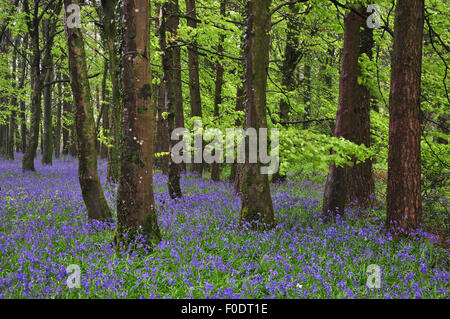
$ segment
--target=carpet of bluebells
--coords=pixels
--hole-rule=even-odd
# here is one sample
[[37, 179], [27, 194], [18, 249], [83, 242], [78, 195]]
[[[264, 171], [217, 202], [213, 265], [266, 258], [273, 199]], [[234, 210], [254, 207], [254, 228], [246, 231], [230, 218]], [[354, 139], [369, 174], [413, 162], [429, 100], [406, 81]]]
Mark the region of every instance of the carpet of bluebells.
[[[365, 212], [364, 218], [355, 218], [355, 211], [348, 211], [345, 218], [330, 225], [322, 223], [319, 216], [323, 186], [306, 181], [300, 182], [288, 181], [283, 184], [272, 186], [272, 195], [276, 212], [277, 227], [270, 231], [252, 231], [237, 227], [239, 215], [240, 201], [228, 183], [211, 181], [187, 175], [182, 178], [183, 199], [171, 200], [166, 191], [166, 176], [159, 174], [154, 175], [155, 196], [159, 225], [164, 239], [150, 252], [138, 237], [133, 250], [126, 247], [118, 254], [111, 243], [114, 235], [115, 221], [103, 222], [89, 221], [82, 199], [77, 177], [77, 161], [71, 157], [54, 161], [53, 166], [40, 166], [40, 159], [36, 159], [37, 173], [21, 172], [21, 155], [14, 161], [0, 160], [0, 298], [307, 298], [448, 298], [449, 280], [449, 253], [435, 245], [432, 236], [423, 232], [413, 239], [395, 240], [383, 231], [382, 208]], [[367, 289], [368, 278], [367, 267], [372, 264], [381, 266], [381, 288]], [[102, 182], [110, 206], [114, 209], [116, 185], [106, 184], [106, 163], [102, 161], [99, 165]], [[72, 264], [80, 265], [81, 273], [81, 288], [69, 288], [66, 282], [70, 274], [65, 268]]]

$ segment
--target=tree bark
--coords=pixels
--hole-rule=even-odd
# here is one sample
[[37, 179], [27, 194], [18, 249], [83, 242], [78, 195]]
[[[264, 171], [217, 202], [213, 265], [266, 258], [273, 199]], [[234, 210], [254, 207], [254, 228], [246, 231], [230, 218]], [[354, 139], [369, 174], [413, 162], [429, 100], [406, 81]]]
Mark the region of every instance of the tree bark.
[[394, 39], [391, 68], [391, 82], [389, 104], [390, 111], [389, 134], [387, 205], [387, 226], [396, 232], [408, 232], [419, 227], [422, 219], [421, 176], [421, 142], [420, 109], [421, 75], [423, 29], [424, 19], [424, 0], [398, 0], [396, 8], [394, 30]]
[[124, 53], [122, 57], [123, 72], [122, 81], [124, 90], [122, 134], [124, 138], [121, 161], [121, 174], [119, 182], [117, 205], [118, 223], [118, 235], [121, 240], [125, 231], [133, 233], [140, 231], [147, 236], [147, 241], [156, 242], [161, 239], [154, 203], [152, 166], [153, 148], [153, 108], [151, 101], [149, 38], [149, 27], [150, 9], [148, 0], [123, 0], [122, 5], [123, 37]]
[[115, 9], [119, 0], [102, 0], [103, 20], [104, 32], [105, 40], [108, 52], [110, 77], [111, 81], [111, 93], [112, 97], [111, 102], [111, 133], [114, 139], [114, 145], [111, 151], [110, 161], [108, 162], [107, 175], [108, 181], [113, 182], [117, 182], [119, 178], [121, 146], [121, 108], [120, 85], [120, 68], [118, 55], [116, 47], [116, 36]]
[[[215, 84], [214, 107], [214, 117], [219, 117], [219, 108], [222, 103], [222, 92], [223, 80], [224, 68], [220, 60], [219, 61], [220, 57], [218, 57], [218, 61], [216, 63], [216, 75]], [[211, 171], [211, 179], [214, 181], [220, 181], [220, 168], [219, 163], [213, 161]], [[223, 45], [225, 39], [225, 35], [221, 35], [220, 37], [217, 51], [219, 55], [223, 54], [224, 50]], [[226, 14], [226, 0], [221, 0], [220, 5], [220, 13], [223, 18]]]
[[[39, 135], [41, 115], [41, 98], [43, 86], [43, 80], [41, 76], [41, 68], [40, 70], [41, 57], [39, 27], [38, 10], [39, 2], [35, 1], [33, 13], [34, 11], [35, 13], [32, 17], [26, 18], [30, 38], [31, 52], [30, 70], [31, 92], [31, 116], [28, 143], [27, 147], [22, 160], [22, 171], [35, 171], [34, 162], [39, 141]], [[30, 12], [28, 6], [28, 1], [24, 1], [24, 12]]]
[[[61, 120], [62, 114], [61, 114], [63, 102], [62, 99], [62, 83], [58, 83], [57, 87], [58, 89], [58, 95], [56, 109], [56, 124], [54, 130], [54, 137], [53, 141], [54, 145], [54, 150], [55, 158], [59, 158], [61, 154]], [[61, 73], [58, 72], [57, 77], [58, 80], [61, 80]]]
[[[83, 36], [80, 29], [76, 28], [69, 28], [66, 23], [65, 25], [69, 66], [70, 81], [72, 88], [75, 111], [76, 127], [78, 147], [78, 156], [79, 164], [78, 173], [82, 195], [88, 211], [88, 217], [92, 219], [103, 220], [111, 217], [111, 213], [106, 201], [97, 171], [97, 157], [95, 127], [93, 112], [93, 107], [91, 103], [91, 94], [89, 84], [84, 46]], [[78, 4], [78, 0], [64, 0], [65, 10], [65, 21], [67, 18], [67, 7], [71, 4]]]
[[[374, 201], [375, 186], [372, 171], [372, 160], [368, 159], [358, 165], [355, 160], [353, 165], [349, 170], [348, 178], [347, 197], [348, 201], [352, 204], [365, 208], [369, 207]], [[354, 116], [352, 137], [351, 141], [359, 145], [363, 144], [367, 147], [370, 147], [370, 128], [371, 94], [370, 89], [363, 84], [358, 84], [359, 102], [355, 110]], [[365, 54], [372, 60], [373, 36], [373, 31], [365, 25], [361, 32], [360, 47], [360, 55]], [[359, 70], [359, 76], [362, 74]]]
[[[359, 101], [358, 96], [358, 86], [357, 79], [359, 72], [359, 68], [358, 59], [359, 55], [360, 33], [359, 29], [362, 25], [362, 18], [354, 12], [351, 11], [346, 14], [344, 21], [344, 41], [342, 70], [340, 78], [339, 104], [336, 117], [336, 123], [334, 137], [342, 137], [348, 140], [352, 139], [352, 127], [354, 120], [354, 113], [357, 107]], [[324, 191], [322, 213], [324, 220], [329, 220], [337, 214], [343, 214], [345, 208], [347, 192], [347, 182], [348, 166], [339, 167], [331, 163]]]
[[[248, 0], [246, 4], [246, 13], [247, 25], [245, 45], [245, 81], [246, 105], [246, 128], [255, 128], [258, 132], [258, 128], [267, 128], [266, 109], [266, 99], [267, 73], [269, 62], [270, 34], [271, 20], [270, 10], [271, 0]], [[249, 163], [249, 155], [246, 151], [246, 161], [243, 167], [240, 185], [241, 191], [241, 199], [242, 203], [240, 215], [241, 223], [250, 223], [252, 228], [256, 226], [256, 220], [261, 223], [258, 227], [268, 228], [275, 227], [274, 213], [269, 185], [268, 176], [260, 173], [261, 163]]]
[[[171, 0], [166, 3], [162, 4], [160, 18], [161, 16], [160, 27], [160, 46], [163, 53], [162, 57], [163, 75], [163, 80], [165, 96], [165, 101], [167, 113], [168, 137], [169, 139], [171, 132], [175, 129], [176, 121], [176, 114], [177, 110], [176, 105], [175, 89], [176, 81], [176, 75], [174, 63], [175, 59], [174, 45], [176, 42], [175, 37], [177, 36], [176, 32], [178, 25], [178, 18], [176, 17], [178, 6], [178, 0]], [[171, 198], [177, 198], [182, 197], [180, 182], [180, 174], [179, 165], [175, 164], [169, 156], [168, 181], [168, 191]], [[169, 145], [169, 153], [177, 141], [167, 141]], [[166, 38], [166, 30], [170, 35], [169, 42]]]
[[[199, 57], [197, 48], [195, 46], [195, 39], [194, 44], [188, 47], [188, 55], [189, 77], [190, 100], [191, 110], [191, 117], [198, 117], [202, 118], [202, 110], [200, 89], [199, 72]], [[192, 19], [187, 19], [187, 25], [195, 30], [197, 28], [197, 24], [196, 5], [195, 0], [186, 0], [186, 14]], [[202, 175], [203, 169], [203, 163], [192, 163], [192, 172], [200, 176]], [[199, 149], [198, 152], [203, 152], [203, 145], [200, 151]]]

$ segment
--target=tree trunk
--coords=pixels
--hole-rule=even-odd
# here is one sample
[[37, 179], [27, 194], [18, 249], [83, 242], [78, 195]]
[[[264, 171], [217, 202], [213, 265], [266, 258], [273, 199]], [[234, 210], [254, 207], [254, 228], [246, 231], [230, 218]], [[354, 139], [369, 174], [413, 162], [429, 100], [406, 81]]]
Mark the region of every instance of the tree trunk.
[[[27, 145], [27, 133], [26, 110], [26, 106], [25, 101], [21, 100], [20, 103], [20, 121], [21, 143], [21, 149], [22, 153], [25, 153]], [[25, 79], [26, 77], [27, 63], [25, 59], [26, 58], [21, 58], [20, 62], [21, 76], [19, 87], [21, 90], [24, 86]], [[28, 36], [27, 34], [24, 38], [23, 42], [23, 46], [24, 50], [28, 49]]]
[[[219, 108], [222, 102], [222, 93], [223, 79], [224, 69], [222, 64], [220, 60], [220, 56], [218, 56], [218, 60], [216, 63], [216, 75], [215, 84], [214, 107], [214, 117], [219, 117]], [[219, 163], [215, 162], [212, 163], [211, 174], [211, 179], [214, 181], [220, 181], [220, 168]], [[217, 51], [219, 55], [222, 54], [224, 50], [223, 45], [225, 39], [225, 35], [221, 35], [220, 37]], [[226, 0], [221, 0], [220, 7], [220, 13], [223, 18], [226, 14]], [[218, 150], [214, 150], [215, 153]]]
[[[178, 19], [176, 15], [178, 7], [178, 0], [171, 0], [161, 6], [162, 11], [160, 24], [160, 46], [163, 53], [162, 57], [163, 75], [163, 80], [165, 96], [165, 102], [167, 111], [168, 137], [175, 128], [176, 122], [176, 114], [177, 110], [176, 105], [175, 89], [176, 81], [176, 75], [174, 63], [174, 56], [175, 54], [173, 45], [175, 44], [176, 31], [178, 26]], [[169, 156], [168, 183], [168, 191], [171, 198], [175, 198], [182, 197], [180, 182], [180, 176], [179, 165], [175, 164]], [[170, 144], [169, 151], [170, 153], [172, 148], [177, 142], [171, 140], [167, 142]], [[166, 37], [166, 30], [171, 36], [167, 44]]]
[[117, 204], [118, 226], [118, 239], [123, 239], [123, 232], [131, 232], [133, 238], [134, 233], [141, 231], [144, 235], [148, 236], [147, 240], [154, 243], [161, 239], [154, 203], [152, 166], [153, 148], [153, 108], [151, 101], [149, 38], [149, 2], [145, 0], [123, 0], [122, 4], [123, 38], [124, 52], [130, 52], [122, 56], [123, 73], [122, 82], [124, 90], [123, 119], [122, 133], [124, 138], [121, 162], [121, 174], [119, 182]]
[[[267, 73], [269, 62], [270, 36], [271, 19], [270, 10], [271, 0], [248, 0], [246, 4], [246, 9], [247, 27], [245, 45], [245, 67], [246, 119], [246, 128], [255, 128], [258, 132], [258, 128], [267, 128], [266, 109], [266, 99]], [[241, 223], [252, 223], [258, 221], [261, 223], [260, 227], [265, 227], [270, 228], [275, 225], [273, 208], [269, 184], [268, 176], [260, 173], [261, 163], [249, 163], [249, 155], [246, 151], [246, 161], [243, 167], [241, 179], [240, 183], [242, 204], [240, 213]], [[255, 227], [255, 223], [250, 226]]]
[[[230, 183], [233, 183], [233, 186], [235, 193], [238, 193], [240, 189], [240, 172], [242, 168], [240, 163], [239, 165], [236, 161], [232, 164], [230, 178]], [[236, 111], [244, 111], [245, 96], [245, 92], [243, 86], [242, 88], [242, 84], [238, 84], [236, 90]], [[237, 119], [235, 123], [236, 128], [237, 127], [241, 127], [242, 125], [241, 120]]]
[[[188, 56], [189, 78], [190, 97], [191, 113], [191, 117], [198, 117], [202, 118], [201, 93], [200, 95], [199, 67], [199, 57], [197, 48], [195, 47], [196, 43], [194, 40], [194, 45], [188, 46]], [[186, 0], [186, 15], [192, 18], [187, 20], [187, 25], [195, 30], [197, 27], [196, 5], [195, 0]], [[200, 176], [202, 175], [203, 169], [203, 162], [199, 163], [192, 163], [192, 172]], [[203, 152], [203, 145], [202, 148], [197, 152]]]
[[[72, 125], [69, 125], [68, 122], [72, 117], [72, 104], [68, 101], [67, 100], [69, 97], [67, 92], [67, 88], [65, 85], [63, 88], [64, 93], [63, 94], [63, 117], [64, 121], [62, 131], [63, 143], [63, 147], [62, 154], [64, 155], [68, 155], [70, 150], [71, 144], [71, 133]], [[63, 79], [67, 79], [67, 77], [63, 75]]]
[[407, 233], [419, 227], [422, 218], [421, 177], [421, 138], [420, 115], [421, 74], [423, 29], [424, 19], [424, 0], [399, 0], [397, 3], [394, 30], [394, 41], [391, 68], [391, 82], [389, 103], [390, 111], [389, 134], [388, 173], [387, 200], [387, 226], [396, 232], [400, 230]]
[[[110, 129], [109, 120], [110, 105], [108, 101], [108, 89], [106, 84], [106, 80], [108, 71], [108, 65], [107, 61], [104, 61], [104, 72], [102, 82], [102, 87], [101, 92], [102, 98], [101, 107], [101, 119], [104, 137], [109, 137], [109, 133]], [[110, 159], [110, 153], [109, 149], [104, 143], [100, 143], [100, 157], [103, 158]]]
[[116, 24], [115, 9], [119, 0], [102, 0], [104, 34], [108, 52], [109, 64], [109, 70], [110, 74], [112, 95], [111, 104], [111, 133], [114, 139], [114, 145], [111, 151], [110, 161], [108, 162], [107, 177], [109, 182], [117, 182], [119, 178], [121, 146], [121, 108], [120, 85], [120, 68], [118, 54], [116, 48]]
[[[43, 84], [43, 80], [41, 76], [40, 64], [41, 62], [40, 40], [39, 31], [39, 21], [36, 15], [28, 20], [27, 21], [30, 38], [31, 50], [30, 72], [31, 90], [31, 116], [28, 143], [22, 162], [22, 169], [25, 171], [35, 171], [34, 162], [39, 141], [39, 137], [41, 113], [41, 99]], [[38, 2], [36, 2], [34, 6], [38, 6]], [[32, 12], [27, 10], [25, 7], [25, 11]]]
[[[52, 51], [54, 35], [56, 28], [54, 18], [52, 18], [42, 20], [42, 28], [43, 38], [46, 43], [42, 65], [45, 73], [44, 82], [45, 84], [43, 89], [44, 103], [44, 128], [42, 158], [42, 165], [52, 165], [53, 146], [52, 135], [53, 131], [52, 126], [52, 87], [51, 83], [53, 79], [53, 60]], [[59, 15], [59, 10], [54, 12], [57, 15]]]
[[[362, 25], [362, 18], [354, 12], [351, 11], [346, 14], [344, 21], [344, 43], [342, 69], [340, 81], [339, 104], [336, 117], [335, 136], [351, 140], [352, 136], [352, 126], [354, 122], [354, 113], [357, 107], [359, 101], [358, 96], [358, 86], [357, 79], [359, 72], [359, 68], [358, 59], [359, 55], [360, 33], [359, 29]], [[347, 182], [348, 166], [339, 167], [331, 163], [324, 191], [322, 213], [325, 220], [330, 220], [335, 214], [343, 214], [345, 208], [347, 192]]]
[[[54, 140], [53, 138], [54, 146], [54, 150], [55, 158], [59, 158], [61, 154], [61, 120], [62, 114], [61, 114], [63, 102], [62, 99], [62, 84], [60, 83], [59, 82], [57, 86], [58, 90], [58, 94], [56, 112], [56, 124], [54, 130]], [[57, 79], [61, 81], [61, 73], [58, 72]]]
[[[66, 35], [69, 66], [70, 82], [72, 87], [73, 99], [75, 106], [76, 129], [77, 135], [79, 168], [78, 172], [81, 190], [87, 209], [89, 218], [101, 220], [111, 217], [111, 213], [104, 196], [97, 169], [97, 157], [95, 129], [93, 110], [91, 103], [91, 94], [89, 84], [84, 46], [83, 36], [79, 28], [68, 28], [66, 23], [65, 28]], [[71, 4], [78, 4], [78, 0], [64, 0], [65, 8], [65, 21], [67, 18], [67, 7]]]
[[[375, 187], [374, 180], [372, 173], [372, 160], [368, 158], [365, 162], [357, 164], [355, 160], [353, 165], [349, 170], [348, 178], [347, 197], [348, 201], [353, 204], [365, 208], [369, 207], [373, 203]], [[363, 144], [367, 147], [370, 147], [370, 126], [371, 96], [369, 88], [362, 84], [358, 86], [359, 98], [359, 102], [355, 110], [354, 116], [352, 137], [351, 141], [359, 145]], [[360, 45], [360, 55], [365, 54], [372, 60], [373, 36], [373, 30], [365, 26], [361, 34]], [[359, 70], [359, 75], [362, 73]]]

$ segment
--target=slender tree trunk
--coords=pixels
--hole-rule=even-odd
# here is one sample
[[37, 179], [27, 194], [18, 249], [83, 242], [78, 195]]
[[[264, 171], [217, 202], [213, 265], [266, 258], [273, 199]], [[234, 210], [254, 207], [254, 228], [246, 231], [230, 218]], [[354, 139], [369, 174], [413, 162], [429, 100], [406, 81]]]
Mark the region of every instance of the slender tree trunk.
[[[63, 118], [64, 120], [62, 130], [63, 143], [62, 152], [63, 155], [68, 155], [70, 150], [71, 144], [71, 131], [72, 125], [69, 125], [68, 121], [73, 118], [72, 117], [72, 106], [70, 102], [68, 100], [69, 97], [67, 92], [67, 88], [65, 85], [63, 88]], [[63, 76], [64, 80], [67, 76]]]
[[[20, 124], [21, 146], [21, 153], [25, 153], [27, 145], [27, 131], [26, 110], [26, 106], [25, 102], [22, 98], [20, 101]], [[27, 69], [27, 62], [23, 56], [20, 60], [20, 65], [19, 67], [21, 71], [21, 75], [19, 83], [19, 89], [23, 89], [25, 81]], [[23, 41], [22, 46], [26, 51], [28, 48], [28, 35], [25, 35]]]
[[[59, 82], [57, 86], [58, 90], [58, 95], [56, 109], [56, 124], [54, 130], [54, 140], [53, 138], [54, 146], [54, 150], [55, 158], [59, 158], [61, 154], [61, 120], [62, 114], [61, 114], [63, 102], [62, 99], [62, 84], [60, 83]], [[61, 80], [61, 73], [58, 72], [57, 77], [58, 80]]]
[[[169, 152], [169, 146], [168, 125], [167, 121], [162, 114], [167, 111], [165, 104], [165, 86], [162, 80], [158, 90], [157, 118], [157, 134], [155, 146], [155, 152], [159, 154]], [[163, 174], [168, 174], [169, 157], [166, 155], [159, 155], [156, 160], [157, 166], [162, 169]]]
[[[200, 93], [199, 68], [199, 57], [197, 48], [195, 47], [196, 43], [194, 40], [194, 45], [188, 47], [188, 53], [189, 79], [190, 97], [191, 113], [191, 117], [198, 117], [202, 118], [201, 94]], [[186, 14], [192, 19], [187, 19], [187, 25], [195, 30], [197, 27], [196, 5], [195, 0], [186, 0]], [[203, 171], [203, 162], [192, 164], [192, 172], [201, 176]], [[202, 148], [197, 152], [203, 152], [203, 145]]]
[[124, 91], [123, 118], [122, 133], [124, 137], [123, 150], [121, 161], [121, 174], [119, 182], [117, 205], [118, 223], [118, 235], [121, 240], [124, 232], [136, 232], [140, 231], [147, 236], [149, 241], [156, 242], [161, 239], [154, 203], [152, 166], [153, 148], [153, 108], [151, 101], [149, 38], [149, 23], [150, 9], [148, 0], [122, 0], [122, 6], [123, 36], [124, 52], [130, 52], [122, 56], [123, 73], [122, 80]]
[[[215, 84], [214, 107], [214, 116], [217, 117], [219, 116], [219, 108], [222, 102], [222, 92], [223, 80], [224, 68], [220, 60], [219, 61], [220, 57], [218, 57], [218, 61], [216, 63], [216, 75]], [[219, 181], [220, 177], [220, 168], [219, 163], [213, 161], [211, 171], [211, 179], [214, 181]], [[223, 44], [225, 38], [224, 34], [220, 36], [217, 52], [222, 55], [224, 51]], [[223, 18], [226, 14], [226, 0], [221, 0], [220, 7], [220, 13]], [[217, 150], [213, 151], [216, 152]]]
[[[352, 136], [352, 127], [354, 120], [354, 113], [357, 107], [359, 100], [357, 79], [359, 72], [359, 68], [358, 59], [359, 55], [360, 33], [359, 29], [362, 25], [362, 18], [354, 12], [351, 11], [346, 14], [344, 21], [344, 51], [343, 55], [342, 70], [340, 78], [339, 104], [336, 119], [335, 136], [351, 140]], [[328, 220], [336, 214], [343, 214], [346, 202], [347, 192], [347, 182], [348, 166], [339, 167], [331, 163], [326, 183], [323, 198], [323, 204], [322, 213], [325, 220]]]
[[[242, 167], [235, 161], [232, 165], [231, 169], [230, 180], [233, 184], [234, 189], [235, 193], [238, 193], [240, 189], [240, 172]], [[238, 84], [236, 90], [236, 111], [244, 111], [245, 97], [245, 92], [243, 87], [242, 84]], [[241, 120], [237, 119], [235, 123], [236, 128], [237, 127], [241, 127], [242, 125]]]
[[[258, 132], [258, 128], [267, 128], [266, 109], [266, 99], [267, 73], [269, 62], [270, 36], [271, 19], [270, 10], [271, 0], [247, 0], [246, 7], [247, 27], [245, 45], [245, 81], [246, 103], [246, 128], [255, 128]], [[275, 225], [274, 214], [268, 178], [268, 176], [260, 173], [261, 163], [250, 163], [248, 151], [246, 153], [246, 161], [243, 168], [240, 185], [241, 189], [241, 199], [242, 203], [240, 215], [241, 223], [247, 222], [251, 223], [257, 221], [261, 222], [263, 227], [271, 228]], [[254, 227], [255, 223], [250, 226]]]
[[[16, 109], [18, 109], [18, 105], [17, 94], [13, 94], [11, 101], [11, 105], [12, 109], [9, 116], [9, 125], [8, 142], [6, 156], [9, 160], [14, 160], [14, 149], [15, 141], [16, 113]], [[11, 78], [12, 84], [11, 86], [14, 90], [16, 87], [16, 81], [17, 61], [17, 57], [16, 53], [13, 57], [12, 66], [12, 71]], [[16, 37], [15, 41], [15, 45], [17, 48], [20, 44], [20, 37]]]
[[114, 146], [111, 150], [111, 155], [107, 171], [108, 181], [113, 182], [117, 182], [119, 178], [121, 146], [121, 108], [120, 85], [120, 64], [116, 47], [116, 24], [115, 9], [119, 0], [102, 0], [104, 35], [106, 39], [109, 61], [109, 69], [112, 89], [111, 109], [112, 107], [111, 126], [111, 133], [114, 139]]
[[[182, 78], [181, 65], [181, 47], [177, 46], [173, 48], [173, 58], [174, 86], [175, 118], [175, 122], [176, 128], [183, 128], [184, 126], [183, 99], [182, 90], [182, 83], [181, 76]], [[173, 26], [170, 22], [171, 27], [171, 31], [175, 38], [178, 36], [178, 27], [179, 23], [178, 19], [173, 19]], [[186, 163], [182, 162], [178, 166], [180, 172], [186, 172]], [[174, 0], [174, 12], [179, 13], [178, 0]]]
[[41, 58], [39, 28], [39, 20], [34, 16], [31, 21], [28, 22], [31, 48], [30, 74], [31, 88], [31, 113], [30, 128], [27, 148], [24, 154], [22, 162], [22, 169], [25, 171], [35, 171], [34, 162], [39, 141], [39, 137], [41, 113], [41, 99], [43, 84], [40, 67]]
[[[109, 138], [109, 132], [110, 128], [109, 121], [109, 115], [110, 109], [107, 95], [108, 91], [106, 81], [108, 70], [108, 65], [107, 61], [104, 61], [104, 72], [102, 82], [102, 86], [101, 93], [102, 97], [101, 108], [101, 118], [104, 137]], [[100, 143], [100, 157], [110, 159], [109, 149], [104, 143]]]
[[389, 101], [390, 111], [389, 135], [388, 174], [387, 201], [387, 226], [395, 231], [402, 230], [407, 233], [419, 227], [422, 219], [421, 176], [421, 142], [420, 109], [421, 75], [423, 28], [424, 20], [424, 0], [397, 0], [394, 30], [394, 41], [392, 57], [390, 97]]
[[[47, 165], [52, 165], [53, 146], [52, 135], [52, 85], [50, 84], [53, 80], [53, 57], [52, 55], [53, 37], [56, 27], [51, 18], [42, 20], [42, 28], [43, 38], [46, 44], [43, 60], [44, 80], [43, 96], [44, 98], [44, 128], [42, 156], [42, 164]], [[55, 14], [59, 14], [59, 12], [55, 12]]]
[[[78, 141], [79, 179], [83, 198], [87, 208], [89, 218], [102, 220], [112, 216], [104, 196], [97, 169], [97, 152], [95, 144], [96, 141], [93, 108], [91, 104], [91, 94], [89, 84], [84, 46], [83, 36], [79, 28], [69, 28], [65, 23], [65, 28], [67, 43], [69, 67], [70, 81], [72, 87], [73, 99], [75, 105], [77, 140]], [[78, 4], [78, 0], [64, 0], [65, 10], [65, 21], [67, 18], [67, 7], [71, 4]]]
[[[178, 24], [178, 19], [176, 16], [178, 5], [178, 0], [171, 0], [166, 3], [162, 4], [161, 8], [160, 35], [160, 46], [163, 51], [162, 59], [163, 73], [163, 80], [165, 96], [165, 102], [167, 111], [168, 137], [175, 128], [176, 122], [176, 113], [175, 80], [176, 75], [174, 69], [174, 54], [175, 54], [173, 45], [176, 43], [174, 39]], [[175, 164], [169, 157], [168, 182], [168, 191], [171, 198], [175, 198], [182, 197], [180, 182], [180, 176], [179, 165]], [[178, 141], [169, 141], [169, 152]], [[171, 34], [171, 38], [167, 43], [166, 36], [166, 31]]]

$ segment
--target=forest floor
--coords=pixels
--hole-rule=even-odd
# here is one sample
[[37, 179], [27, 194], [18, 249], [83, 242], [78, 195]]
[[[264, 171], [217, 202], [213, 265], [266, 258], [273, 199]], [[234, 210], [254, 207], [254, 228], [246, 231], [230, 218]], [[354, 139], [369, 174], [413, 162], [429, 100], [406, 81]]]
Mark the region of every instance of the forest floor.
[[[37, 173], [22, 173], [20, 157], [14, 161], [0, 161], [0, 298], [246, 298], [448, 298], [450, 267], [450, 253], [434, 243], [433, 235], [422, 232], [415, 238], [395, 240], [383, 231], [383, 212], [381, 208], [363, 212], [364, 218], [358, 218], [356, 211], [348, 210], [344, 219], [331, 224], [323, 224], [319, 217], [320, 211], [322, 186], [308, 181], [292, 181], [272, 186], [272, 194], [278, 227], [265, 233], [237, 228], [241, 200], [233, 194], [231, 185], [223, 182], [216, 183], [188, 175], [182, 178], [183, 199], [169, 200], [166, 189], [166, 176], [159, 174], [154, 176], [155, 198], [159, 223], [163, 239], [151, 253], [138, 239], [133, 250], [125, 248], [118, 254], [111, 245], [115, 227], [115, 221], [104, 222], [88, 221], [78, 182], [77, 163], [72, 157], [58, 160], [51, 166], [40, 166], [40, 159], [36, 159]], [[70, 274], [65, 268], [73, 263], [81, 268], [81, 288], [68, 288], [66, 281]], [[368, 267], [371, 263], [381, 267], [381, 287], [372, 289], [366, 287], [369, 278]], [[106, 196], [111, 207], [115, 206], [115, 186], [105, 184], [106, 163], [102, 160], [99, 165]]]

